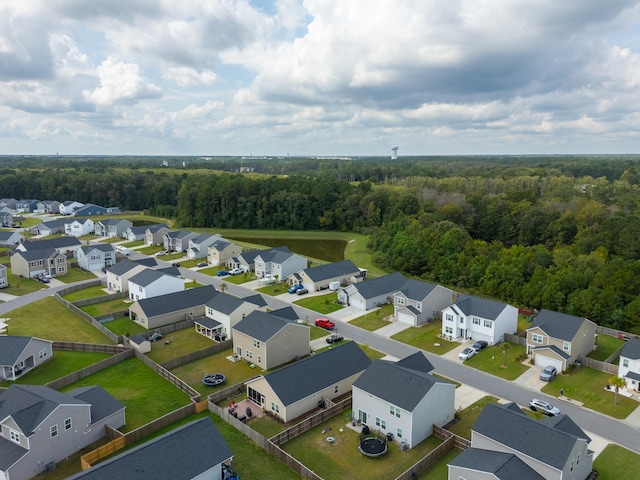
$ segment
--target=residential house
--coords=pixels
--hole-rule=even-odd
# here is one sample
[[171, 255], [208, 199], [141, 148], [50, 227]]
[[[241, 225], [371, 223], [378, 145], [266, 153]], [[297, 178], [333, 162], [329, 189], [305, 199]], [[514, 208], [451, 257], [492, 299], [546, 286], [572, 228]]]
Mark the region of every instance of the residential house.
[[204, 316], [206, 303], [218, 293], [214, 287], [209, 285], [207, 286], [185, 290], [161, 296], [144, 299], [136, 301], [129, 309], [129, 317], [149, 330], [173, 323], [179, 322]]
[[[515, 404], [500, 405], [487, 403], [471, 430], [471, 446], [450, 462], [448, 476], [449, 480], [501, 478], [508, 479], [530, 479], [563, 480], [568, 479], [585, 480], [592, 472], [593, 452], [587, 448], [591, 440], [565, 413], [555, 417], [548, 417], [538, 420], [528, 416]], [[505, 464], [503, 472], [497, 464], [501, 458]], [[497, 456], [489, 452], [498, 452], [504, 454]], [[501, 476], [497, 476], [492, 470], [500, 472]]]
[[93, 233], [94, 231], [94, 221], [90, 219], [86, 218], [87, 219], [76, 219], [70, 222], [65, 223], [65, 234], [77, 237]]
[[59, 213], [63, 215], [73, 215], [76, 209], [77, 209], [83, 206], [85, 204], [75, 201], [63, 201], [59, 206]]
[[98, 216], [107, 214], [107, 209], [101, 206], [93, 204], [86, 204], [78, 208], [74, 211], [74, 215], [77, 217]]
[[378, 359], [371, 364], [353, 384], [352, 393], [353, 415], [363, 423], [408, 448], [413, 448], [432, 434], [433, 425], [441, 427], [454, 420], [456, 384], [432, 375], [433, 367], [423, 352], [417, 352], [397, 362]]
[[490, 346], [502, 342], [505, 334], [513, 334], [517, 333], [518, 309], [505, 303], [473, 296], [461, 295], [456, 302], [442, 310], [442, 335], [446, 338], [452, 340], [465, 340], [470, 339], [487, 341]]
[[41, 204], [38, 200], [32, 199], [23, 199], [18, 202], [16, 210], [26, 213], [31, 213], [36, 211]]
[[394, 315], [397, 322], [407, 324], [413, 326], [419, 326], [423, 324], [434, 320], [446, 306], [451, 305], [453, 293], [450, 289], [437, 285], [416, 280], [410, 279], [393, 295], [394, 303]]
[[163, 244], [165, 234], [171, 231], [169, 227], [163, 224], [154, 224], [152, 225], [148, 225], [145, 234], [145, 244], [151, 246], [158, 246]]
[[12, 248], [21, 243], [24, 238], [23, 235], [16, 231], [0, 231], [0, 247], [7, 247]]
[[354, 382], [372, 362], [355, 342], [346, 342], [279, 369], [246, 382], [247, 396], [259, 409], [263, 409], [286, 424], [326, 404], [327, 400], [332, 400], [350, 392]]
[[7, 271], [8, 270], [6, 266], [2, 264], [0, 264], [0, 289], [5, 288], [9, 286]]
[[527, 330], [526, 351], [533, 356], [536, 365], [543, 368], [549, 365], [555, 366], [558, 371], [564, 371], [571, 365], [585, 357], [595, 349], [596, 324], [589, 319], [543, 309], [535, 318]]
[[80, 248], [77, 253], [78, 266], [87, 271], [100, 271], [110, 267], [116, 264], [116, 253], [112, 244], [92, 244]]
[[269, 370], [286, 363], [310, 355], [310, 327], [292, 320], [278, 316], [277, 311], [268, 313], [256, 310], [248, 315], [233, 327], [233, 350], [236, 355], [264, 370]]
[[174, 231], [166, 232], [163, 237], [163, 241], [164, 249], [168, 251], [180, 252], [184, 252], [188, 249], [190, 240], [197, 237], [199, 234], [183, 230]]
[[402, 274], [397, 272], [358, 283], [354, 283], [338, 290], [338, 301], [343, 304], [367, 311], [393, 301], [393, 294], [397, 292], [406, 284], [407, 280]]
[[17, 210], [17, 206], [18, 202], [16, 199], [10, 198], [4, 198], [0, 199], [0, 207], [7, 207], [13, 211]]
[[149, 269], [145, 269], [129, 278], [128, 283], [129, 298], [134, 301], [141, 300], [173, 293], [183, 291], [185, 287], [184, 280], [175, 276], [169, 275], [156, 270]]
[[225, 264], [229, 269], [239, 268], [247, 272], [255, 272], [255, 260], [260, 254], [264, 250], [252, 250], [250, 251], [243, 251], [232, 257], [227, 260]]
[[202, 480], [221, 480], [231, 477], [225, 473], [230, 470], [233, 454], [230, 448], [209, 416], [188, 423], [89, 468], [68, 478], [71, 480], [104, 480], [117, 479], [146, 480], [150, 479], [161, 480], [167, 479]]
[[133, 224], [129, 220], [121, 219], [105, 219], [99, 221], [95, 223], [94, 230], [96, 236], [102, 236], [110, 238], [121, 237], [123, 232], [128, 228], [130, 228]]
[[58, 214], [59, 212], [60, 202], [53, 200], [43, 200], [42, 203], [44, 206], [44, 211], [45, 213], [54, 214]]
[[106, 214], [111, 215], [115, 214], [119, 214], [121, 213], [121, 209], [118, 207], [112, 206], [114, 207], [107, 207], [106, 210]]
[[125, 406], [109, 394], [101, 386], [93, 386], [77, 388], [66, 393], [62, 393], [44, 386], [14, 384], [0, 394], [0, 478], [8, 480], [26, 480], [46, 470], [53, 470], [58, 462], [104, 437], [107, 425], [115, 429], [122, 427], [125, 423]]
[[48, 274], [53, 277], [63, 275], [67, 273], [67, 257], [52, 247], [51, 248], [41, 249], [25, 251], [16, 250], [10, 257], [11, 267], [12, 274], [27, 278], [32, 278], [40, 274]]
[[311, 292], [328, 289], [331, 283], [337, 282], [341, 285], [351, 284], [363, 281], [366, 276], [366, 270], [360, 270], [350, 259], [341, 261], [317, 266], [310, 268], [306, 268], [287, 277], [287, 281], [289, 285], [301, 285], [306, 289]]
[[44, 236], [54, 235], [56, 234], [65, 233], [65, 227], [69, 220], [63, 218], [61, 219], [49, 220], [38, 224], [30, 228], [31, 233], [35, 235]]
[[22, 252], [44, 249], [48, 249], [52, 248], [65, 255], [75, 255], [77, 251], [81, 248], [82, 244], [77, 238], [71, 237], [62, 237], [58, 238], [41, 240], [25, 241], [19, 244], [16, 248], [17, 251], [24, 251]]
[[307, 261], [305, 258], [293, 253], [285, 246], [266, 250], [262, 250], [255, 258], [255, 273], [258, 278], [265, 278], [269, 277], [276, 280], [284, 280], [294, 273], [307, 268]]
[[0, 210], [0, 227], [11, 227], [13, 224], [13, 210], [8, 207], [1, 207]]
[[133, 261], [125, 260], [117, 263], [106, 269], [106, 278], [108, 289], [117, 292], [124, 292], [128, 291], [129, 286], [128, 282], [131, 277], [144, 270], [145, 266]]
[[208, 247], [207, 262], [214, 266], [220, 266], [225, 265], [227, 261], [242, 252], [242, 247], [239, 245], [225, 239], [219, 238]]
[[0, 336], [0, 382], [7, 380], [13, 381], [45, 362], [53, 357], [52, 341], [40, 339], [35, 337], [17, 336]]
[[128, 228], [122, 233], [122, 237], [130, 242], [144, 240], [146, 237], [146, 233], [148, 226], [145, 225], [141, 226], [132, 226]]
[[233, 327], [248, 315], [259, 308], [266, 306], [265, 302], [257, 302], [255, 298], [246, 299], [237, 297], [224, 293], [218, 292], [205, 303], [205, 316], [195, 319], [195, 328], [197, 332], [213, 340], [219, 341], [231, 338]]
[[640, 389], [640, 340], [632, 337], [626, 343], [620, 352], [618, 370], [618, 377], [625, 379], [626, 383], [626, 388], [638, 392]]
[[190, 239], [188, 243], [187, 253], [187, 257], [191, 259], [195, 259], [206, 258], [208, 255], [208, 251], [209, 247], [219, 240], [222, 240], [222, 237], [218, 235], [201, 234]]

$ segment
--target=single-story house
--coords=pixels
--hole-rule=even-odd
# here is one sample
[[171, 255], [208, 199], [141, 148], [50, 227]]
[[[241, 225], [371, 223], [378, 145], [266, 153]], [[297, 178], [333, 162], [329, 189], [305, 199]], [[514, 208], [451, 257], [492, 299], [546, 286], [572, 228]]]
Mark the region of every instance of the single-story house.
[[247, 272], [255, 272], [255, 260], [258, 255], [263, 251], [261, 250], [252, 250], [248, 251], [243, 251], [229, 258], [225, 263], [228, 269], [240, 268]]
[[346, 342], [322, 352], [246, 382], [248, 398], [260, 408], [266, 410], [269, 414], [286, 423], [298, 418], [326, 404], [326, 400], [331, 400], [350, 392], [354, 382], [372, 362], [355, 342]]
[[0, 289], [5, 288], [9, 286], [7, 271], [8, 270], [6, 266], [2, 264], [0, 264]]
[[0, 336], [0, 383], [4, 380], [15, 380], [53, 357], [53, 352], [52, 348], [53, 342], [34, 337], [18, 336]]
[[236, 324], [254, 311], [262, 307], [263, 304], [255, 302], [255, 299], [246, 299], [219, 292], [205, 303], [205, 316], [195, 319], [195, 328], [197, 332], [213, 340], [220, 341], [231, 337], [233, 328]]
[[355, 307], [366, 311], [392, 302], [394, 293], [399, 291], [408, 280], [401, 274], [397, 272], [358, 283], [354, 283], [338, 290], [338, 301], [342, 304]]
[[129, 298], [134, 301], [146, 299], [183, 291], [185, 287], [184, 280], [175, 276], [166, 274], [157, 270], [145, 269], [129, 278], [128, 283]]
[[210, 245], [208, 248], [207, 262], [214, 266], [220, 266], [225, 265], [227, 261], [242, 252], [242, 247], [232, 242], [222, 238], [220, 238]]
[[61, 233], [65, 233], [65, 225], [69, 223], [69, 219], [59, 218], [60, 219], [49, 220], [38, 224], [30, 228], [31, 233], [35, 235], [45, 236], [57, 234]]
[[128, 228], [132, 227], [133, 225], [131, 221], [123, 219], [105, 219], [99, 221], [95, 223], [94, 227], [94, 231], [96, 236], [102, 236], [112, 238], [117, 237], [121, 237], [124, 231]]
[[94, 221], [88, 218], [80, 218], [69, 222], [69, 221], [65, 223], [64, 230], [65, 234], [77, 237], [90, 234], [94, 232]]
[[255, 258], [254, 265], [256, 277], [260, 278], [269, 277], [278, 280], [284, 280], [294, 273], [306, 268], [307, 264], [306, 258], [293, 253], [285, 246], [266, 250], [262, 250]]
[[12, 248], [21, 243], [24, 238], [23, 235], [16, 231], [0, 231], [0, 247], [8, 247]]
[[172, 230], [167, 225], [163, 224], [154, 224], [152, 225], [148, 225], [145, 231], [145, 244], [151, 246], [158, 246], [163, 244], [164, 235]]
[[326, 264], [304, 269], [288, 276], [286, 281], [290, 285], [301, 285], [310, 292], [328, 289], [331, 283], [337, 282], [341, 285], [351, 284], [363, 281], [366, 277], [366, 270], [359, 269], [351, 260], [344, 260], [342, 261]]
[[192, 232], [184, 230], [179, 230], [175, 231], [169, 231], [164, 234], [163, 241], [164, 249], [168, 251], [180, 252], [184, 252], [188, 249], [190, 240], [199, 236], [199, 234]]
[[63, 275], [67, 273], [67, 257], [53, 248], [40, 249], [25, 251], [16, 250], [10, 257], [12, 274], [28, 278], [32, 278], [41, 273], [50, 275], [53, 277]]
[[442, 311], [446, 307], [451, 305], [453, 293], [450, 289], [437, 285], [426, 282], [410, 279], [393, 295], [394, 301], [394, 315], [397, 322], [413, 326], [419, 326], [423, 324], [434, 320]]
[[116, 252], [112, 244], [92, 244], [92, 245], [81, 247], [77, 253], [78, 266], [87, 271], [99, 271], [115, 265], [116, 261]]

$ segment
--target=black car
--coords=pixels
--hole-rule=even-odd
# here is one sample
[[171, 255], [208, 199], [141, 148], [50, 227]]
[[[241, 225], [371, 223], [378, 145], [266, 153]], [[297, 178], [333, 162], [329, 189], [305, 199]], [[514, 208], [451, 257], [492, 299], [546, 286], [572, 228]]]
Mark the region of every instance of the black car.
[[488, 342], [481, 340], [476, 342], [475, 342], [472, 347], [476, 352], [478, 352], [482, 350], [488, 346]]
[[336, 334], [331, 334], [326, 338], [326, 342], [330, 344], [335, 343], [337, 343], [345, 339], [344, 338], [342, 335]]
[[180, 263], [179, 262], [175, 262], [171, 264], [173, 265], [171, 266], [176, 267], [180, 267]]

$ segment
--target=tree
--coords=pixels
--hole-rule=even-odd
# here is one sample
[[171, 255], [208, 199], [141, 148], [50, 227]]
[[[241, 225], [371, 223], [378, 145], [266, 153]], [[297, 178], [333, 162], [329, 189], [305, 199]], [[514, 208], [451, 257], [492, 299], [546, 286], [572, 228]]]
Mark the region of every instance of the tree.
[[221, 283], [219, 290], [223, 293], [225, 292], [227, 288], [227, 284], [225, 283]]
[[622, 388], [626, 387], [626, 382], [623, 377], [614, 376], [609, 379], [609, 385], [615, 388], [614, 404], [618, 405], [618, 397], [619, 389]]
[[511, 345], [507, 342], [502, 342], [501, 347], [503, 354], [503, 363], [502, 367], [505, 368], [507, 367], [507, 353], [509, 349], [510, 351]]

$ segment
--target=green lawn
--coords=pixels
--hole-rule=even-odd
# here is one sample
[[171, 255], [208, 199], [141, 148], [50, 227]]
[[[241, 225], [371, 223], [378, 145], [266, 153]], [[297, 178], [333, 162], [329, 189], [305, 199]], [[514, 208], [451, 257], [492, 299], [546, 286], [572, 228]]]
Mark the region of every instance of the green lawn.
[[436, 354], [441, 355], [451, 350], [460, 344], [456, 342], [451, 342], [437, 336], [441, 334], [442, 326], [441, 320], [436, 320], [417, 327], [409, 327], [391, 337], [396, 340]]
[[133, 304], [129, 299], [125, 297], [106, 301], [80, 307], [80, 309], [93, 317], [99, 316], [126, 310]]
[[27, 373], [14, 382], [7, 381], [0, 383], [0, 386], [7, 387], [13, 383], [26, 384], [43, 385], [71, 373], [98, 362], [111, 356], [110, 354], [104, 353], [82, 352], [54, 350], [53, 356], [50, 360]]
[[456, 458], [461, 452], [460, 450], [454, 448], [447, 453], [422, 475], [418, 477], [430, 480], [448, 480], [448, 464]]
[[[280, 295], [286, 293], [287, 293], [288, 287], [285, 282], [277, 282], [279, 283], [274, 283], [263, 287], [257, 288], [256, 291], [267, 295], [274, 296]], [[230, 277], [226, 276], [225, 279]]]
[[51, 296], [9, 312], [3, 315], [9, 319], [9, 334], [14, 335], [34, 336], [45, 339], [61, 341], [106, 344], [112, 344], [111, 340], [102, 334], [89, 323], [63, 306]]
[[605, 335], [600, 333], [597, 337], [597, 348], [587, 356], [599, 361], [604, 361], [610, 356], [619, 348], [624, 345], [625, 341], [616, 337]]
[[629, 476], [634, 476], [631, 472], [640, 470], [640, 455], [623, 447], [613, 444], [609, 444], [597, 457], [593, 464], [593, 469], [599, 472], [599, 480], [615, 480]]
[[618, 395], [618, 405], [614, 404], [614, 393], [604, 389], [612, 375], [583, 366], [567, 374], [558, 375], [555, 379], [543, 387], [541, 391], [551, 396], [559, 396], [560, 389], [564, 389], [565, 396], [582, 402], [585, 407], [619, 419], [625, 418], [640, 405], [637, 401]]
[[[430, 437], [412, 449], [405, 452], [401, 451], [398, 444], [394, 442], [389, 442], [389, 452], [383, 457], [376, 459], [367, 458], [358, 452], [359, 434], [347, 427], [348, 422], [345, 411], [284, 444], [282, 448], [324, 479], [359, 480], [365, 478], [369, 480], [386, 480], [397, 477], [401, 473], [410, 467], [441, 443], [436, 437]], [[328, 443], [325, 438], [330, 435], [335, 439], [333, 443]], [[322, 433], [325, 428], [331, 428], [329, 433]]]
[[[210, 346], [214, 344], [213, 341], [198, 333], [197, 333], [193, 327], [167, 334], [161, 341], [153, 342], [151, 352], [147, 353], [148, 357], [159, 363], [163, 362], [170, 359], [179, 357]], [[230, 356], [230, 352], [226, 354]]]
[[[273, 418], [269, 416], [265, 415], [250, 421], [250, 425], [252, 429], [258, 432], [267, 438], [270, 438], [286, 429], [286, 426]], [[226, 403], [224, 406], [228, 406]]]
[[144, 240], [140, 240], [138, 241], [133, 241], [121, 244], [123, 247], [128, 248], [136, 247], [141, 246], [144, 244]]
[[142, 326], [138, 323], [133, 321], [128, 317], [122, 317], [108, 322], [103, 323], [104, 326], [117, 335], [121, 335], [132, 336], [137, 334], [142, 333], [148, 330]]
[[458, 420], [455, 424], [447, 429], [458, 436], [471, 440], [471, 429], [474, 424], [487, 403], [498, 403], [498, 398], [490, 396], [485, 396], [473, 404], [459, 412], [456, 412], [456, 416]]
[[76, 267], [68, 266], [68, 273], [60, 276], [57, 276], [56, 279], [68, 284], [86, 280], [94, 279], [97, 277], [94, 273], [86, 271]]
[[139, 253], [146, 255], [153, 255], [157, 252], [164, 250], [164, 247], [161, 245], [158, 246], [154, 245], [153, 246], [143, 247], [145, 248], [135, 250]]
[[63, 391], [68, 391], [81, 386], [100, 385], [112, 395], [126, 406], [126, 417], [127, 425], [120, 430], [130, 431], [143, 425], [190, 402], [188, 396], [158, 375], [136, 358], [132, 358], [89, 376], [64, 388]]
[[526, 350], [525, 346], [521, 346], [506, 342], [510, 346], [507, 351], [506, 368], [504, 365], [504, 355], [501, 344], [488, 347], [475, 355], [464, 363], [472, 367], [502, 378], [509, 380], [514, 380], [525, 372], [530, 368], [530, 364], [524, 364], [517, 361], [517, 357], [524, 354]]
[[70, 302], [74, 302], [80, 300], [99, 297], [107, 295], [102, 284], [97, 286], [89, 287], [79, 290], [70, 293], [63, 296], [64, 299]]
[[12, 273], [9, 268], [7, 271], [7, 279], [10, 285], [6, 288], [2, 289], [2, 293], [18, 296], [29, 294], [47, 287], [40, 282], [29, 278], [22, 278]]
[[[246, 272], [242, 274], [225, 276], [224, 278], [224, 282], [238, 285], [246, 283], [254, 280], [257, 278], [251, 273]], [[214, 267], [212, 268], [206, 268], [198, 272], [205, 273], [214, 277], [219, 269], [219, 267]]]
[[525, 331], [531, 326], [531, 322], [529, 322], [529, 316], [520, 314], [518, 315], [517, 332], [520, 333]]
[[385, 326], [389, 325], [390, 322], [383, 319], [393, 313], [394, 309], [393, 305], [385, 305], [380, 308], [347, 322], [351, 324], [369, 331], [374, 331]]
[[308, 309], [313, 310], [321, 314], [329, 314], [345, 307], [337, 303], [337, 292], [332, 292], [324, 295], [306, 297], [300, 300], [293, 302], [295, 304]]

